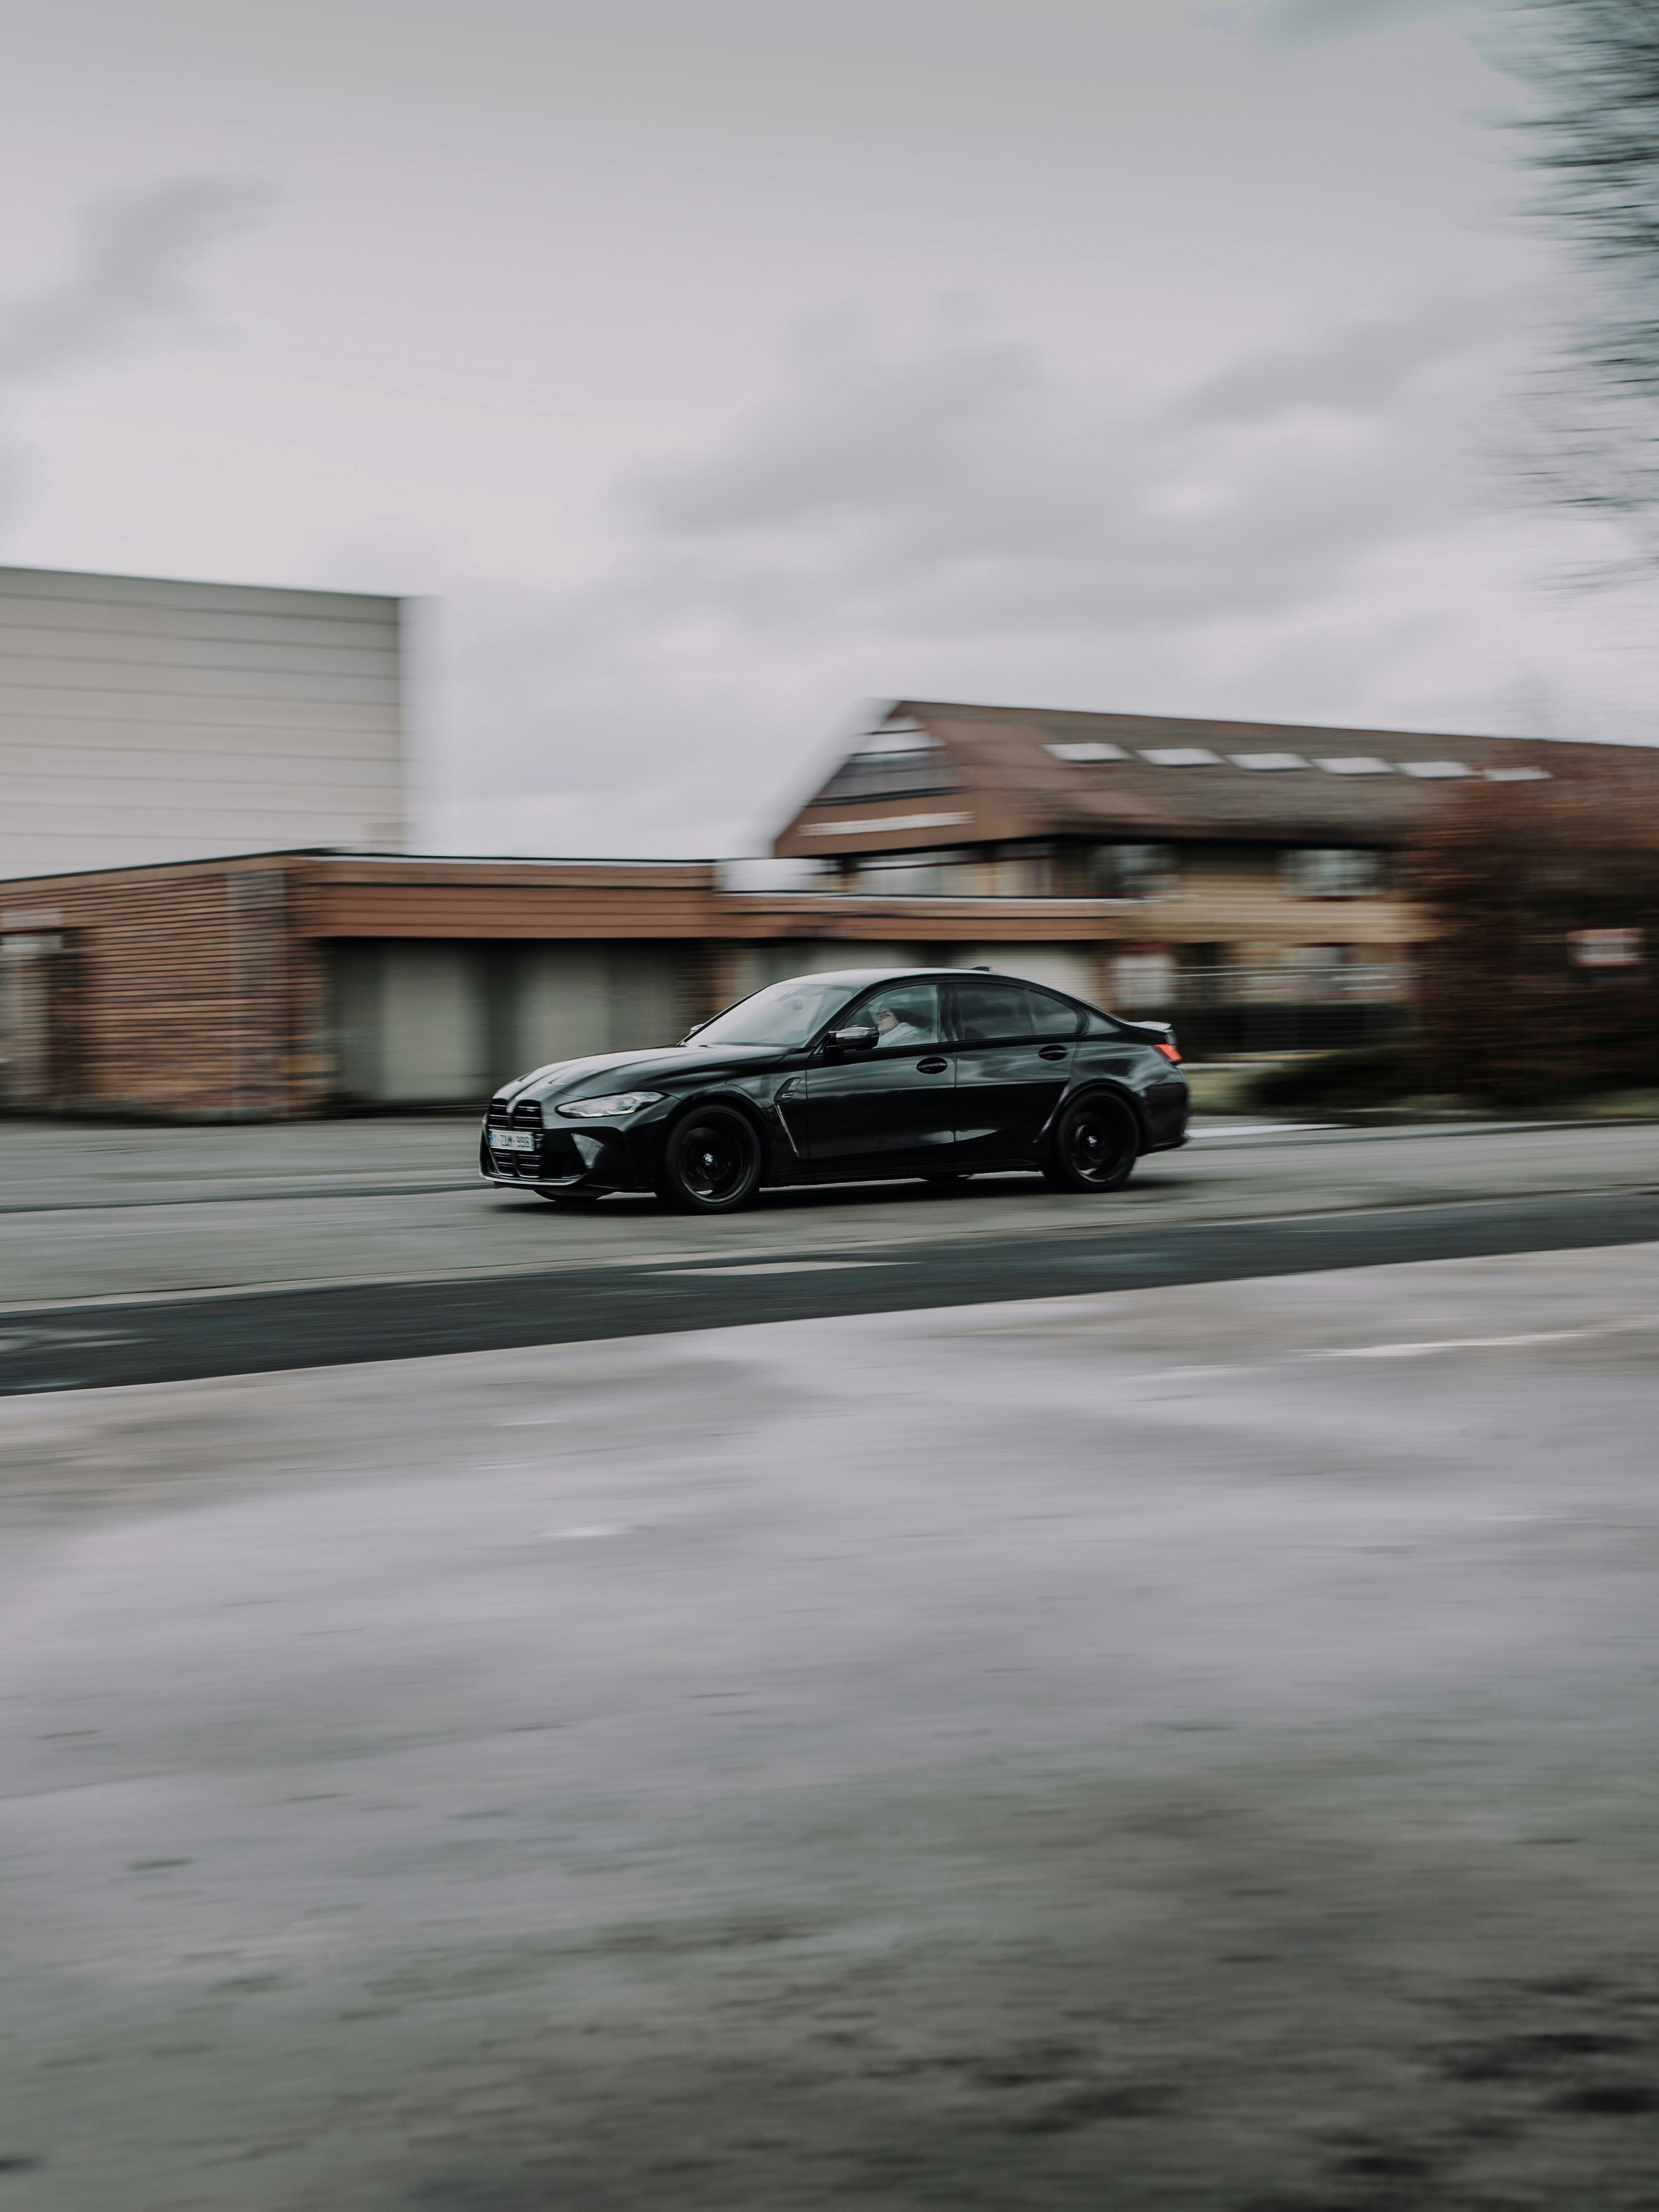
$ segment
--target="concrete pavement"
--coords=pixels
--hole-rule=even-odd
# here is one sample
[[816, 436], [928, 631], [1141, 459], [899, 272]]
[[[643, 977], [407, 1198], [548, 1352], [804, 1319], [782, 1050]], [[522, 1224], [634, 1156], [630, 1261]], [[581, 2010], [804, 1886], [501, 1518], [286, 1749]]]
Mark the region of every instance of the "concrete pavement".
[[21, 2212], [336, 2212], [336, 2208], [966, 2207], [1239, 2212], [1650, 2206], [1659, 2152], [1659, 1907], [1654, 1895], [1659, 1528], [1651, 1442], [1659, 1248], [1626, 1247], [713, 1332], [1, 1401], [0, 1693], [9, 1745], [1, 1818], [11, 1963], [0, 2187]]

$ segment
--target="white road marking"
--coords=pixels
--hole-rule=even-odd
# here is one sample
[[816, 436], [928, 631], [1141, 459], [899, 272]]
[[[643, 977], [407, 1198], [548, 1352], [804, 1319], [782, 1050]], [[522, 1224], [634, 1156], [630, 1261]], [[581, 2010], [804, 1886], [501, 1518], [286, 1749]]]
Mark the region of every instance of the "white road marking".
[[[575, 1264], [589, 1264], [607, 1267], [680, 1267], [693, 1260], [712, 1263], [707, 1253], [682, 1249], [676, 1251], [623, 1254]], [[736, 1248], [726, 1254], [716, 1255], [720, 1260], [738, 1261], [763, 1258], [771, 1249], [763, 1244]]]
[[805, 1272], [826, 1272], [889, 1266], [894, 1262], [872, 1260], [792, 1260], [755, 1264], [682, 1267], [663, 1279], [678, 1279], [684, 1276], [720, 1277], [768, 1275]]
[[1304, 1354], [1307, 1358], [1375, 1359], [1416, 1358], [1462, 1349], [1559, 1341], [1580, 1334], [1575, 1331], [1558, 1331], [1492, 1339], [1427, 1340], [1344, 1348]]
[[1124, 1378], [1130, 1382], [1156, 1383], [1205, 1380], [1261, 1372], [1284, 1364], [1334, 1360], [1419, 1358], [1469, 1349], [1505, 1348], [1588, 1340], [1611, 1334], [1638, 1332], [1659, 1327], [1659, 1315], [1646, 1315], [1577, 1328], [1474, 1338], [1407, 1341], [1364, 1346], [1284, 1352], [1255, 1364], [1177, 1367], [1147, 1371]]
[[[1310, 1352], [1300, 1356], [1305, 1358], [1401, 1358], [1419, 1357], [1465, 1349], [1508, 1347], [1565, 1341], [1609, 1332], [1602, 1328], [1530, 1333], [1504, 1336], [1407, 1342]], [[1624, 1323], [1616, 1326], [1629, 1327], [1636, 1324]]]
[[1346, 1126], [1342, 1124], [1317, 1122], [1307, 1123], [1281, 1122], [1254, 1123], [1200, 1123], [1189, 1130], [1189, 1143], [1200, 1143], [1207, 1139], [1224, 1139], [1261, 1135], [1285, 1135], [1328, 1130]]

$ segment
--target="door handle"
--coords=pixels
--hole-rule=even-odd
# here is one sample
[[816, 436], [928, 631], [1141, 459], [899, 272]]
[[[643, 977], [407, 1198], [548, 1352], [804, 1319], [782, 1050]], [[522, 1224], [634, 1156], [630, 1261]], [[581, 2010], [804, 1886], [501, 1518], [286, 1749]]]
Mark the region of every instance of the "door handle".
[[947, 1072], [949, 1061], [942, 1058], [926, 1058], [916, 1063], [918, 1072], [931, 1073]]
[[1039, 1056], [1048, 1060], [1062, 1060], [1066, 1057], [1069, 1048], [1054, 1043], [1040, 1048]]

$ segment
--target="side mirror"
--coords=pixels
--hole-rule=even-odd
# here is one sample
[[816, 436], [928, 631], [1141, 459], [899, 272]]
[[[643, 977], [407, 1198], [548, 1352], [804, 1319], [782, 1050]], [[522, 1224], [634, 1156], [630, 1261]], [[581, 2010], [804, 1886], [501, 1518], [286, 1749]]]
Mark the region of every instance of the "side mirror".
[[879, 1032], [874, 1025], [860, 1024], [833, 1031], [827, 1041], [828, 1046], [836, 1053], [854, 1053], [873, 1050], [878, 1042]]

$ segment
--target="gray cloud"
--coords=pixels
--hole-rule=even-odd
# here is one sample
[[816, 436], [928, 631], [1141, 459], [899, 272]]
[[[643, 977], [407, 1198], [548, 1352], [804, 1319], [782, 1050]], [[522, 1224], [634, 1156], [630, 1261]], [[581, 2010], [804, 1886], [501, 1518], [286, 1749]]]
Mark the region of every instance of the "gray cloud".
[[1309, 44], [1384, 29], [1396, 23], [1430, 16], [1473, 13], [1482, 6], [1484, 0], [1267, 0], [1255, 14], [1257, 33], [1269, 43], [1286, 45]]
[[1468, 349], [1486, 348], [1503, 340], [1513, 330], [1513, 302], [1489, 297], [1429, 302], [1410, 315], [1338, 327], [1298, 343], [1284, 344], [1247, 356], [1202, 385], [1171, 414], [1175, 419], [1245, 422], [1314, 406], [1358, 413], [1389, 407], [1413, 379]]
[[1351, 562], [1442, 518], [1456, 497], [1462, 422], [1444, 393], [1492, 345], [1493, 309], [1436, 306], [1261, 356], [1159, 405], [1118, 408], [1060, 377], [1034, 350], [946, 328], [904, 356], [837, 331], [827, 358], [797, 347], [789, 390], [725, 451], [641, 487], [641, 513], [656, 539], [636, 586], [654, 606], [702, 605], [757, 629], [835, 620], [902, 635], [951, 635], [1125, 620], [1186, 623], [1328, 592]]
[[780, 526], [790, 529], [859, 510], [947, 497], [969, 468], [988, 421], [1012, 422], [1037, 392], [1043, 380], [1040, 358], [1030, 349], [1008, 343], [954, 344], [947, 336], [910, 362], [884, 361], [872, 354], [857, 319], [838, 316], [813, 322], [799, 334], [792, 349], [792, 389], [744, 430], [736, 446], [702, 466], [666, 473], [641, 487], [640, 504], [647, 520], [671, 536], [730, 535]]
[[66, 276], [44, 289], [0, 304], [0, 380], [17, 385], [100, 361], [137, 343], [186, 325], [198, 309], [194, 266], [210, 246], [249, 227], [264, 214], [273, 197], [269, 187], [252, 179], [197, 177], [125, 193], [98, 203], [83, 212], [77, 258]]
[[[1281, 347], [1160, 399], [1129, 402], [1063, 373], [1050, 356], [950, 315], [908, 347], [881, 343], [853, 316], [812, 323], [797, 334], [777, 396], [714, 451], [634, 487], [632, 539], [609, 577], [588, 588], [467, 613], [471, 643], [457, 675], [473, 757], [487, 758], [498, 810], [477, 820], [533, 822], [555, 849], [605, 848], [606, 794], [627, 787], [629, 817], [647, 841], [680, 850], [718, 845], [796, 784], [799, 740], [862, 693], [1025, 696], [1075, 704], [1202, 705], [1194, 670], [1210, 657], [1280, 656], [1271, 711], [1317, 717], [1407, 655], [1428, 662], [1446, 617], [1443, 584], [1393, 583], [1358, 631], [1352, 613], [1368, 573], [1455, 563], [1460, 532], [1481, 526], [1480, 488], [1467, 461], [1470, 426], [1501, 383], [1498, 308], [1440, 302]], [[1215, 702], [1223, 712], [1252, 710], [1231, 679]]]

